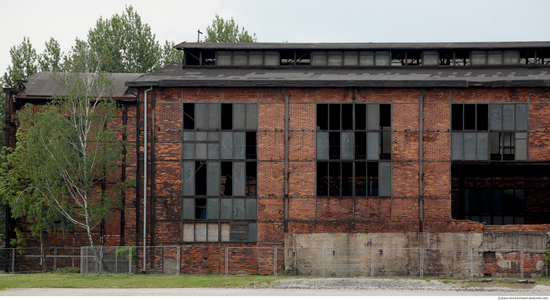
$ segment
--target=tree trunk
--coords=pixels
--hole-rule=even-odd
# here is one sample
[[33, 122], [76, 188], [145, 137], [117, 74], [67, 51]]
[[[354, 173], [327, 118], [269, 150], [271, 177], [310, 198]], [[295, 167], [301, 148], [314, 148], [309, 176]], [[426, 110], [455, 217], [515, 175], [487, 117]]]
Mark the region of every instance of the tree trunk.
[[90, 228], [88, 226], [87, 231], [89, 240], [91, 248], [94, 254], [95, 258], [100, 264], [100, 273], [104, 273], [102, 272], [108, 273], [109, 271], [108, 267], [105, 263], [101, 254], [98, 248], [95, 246]]

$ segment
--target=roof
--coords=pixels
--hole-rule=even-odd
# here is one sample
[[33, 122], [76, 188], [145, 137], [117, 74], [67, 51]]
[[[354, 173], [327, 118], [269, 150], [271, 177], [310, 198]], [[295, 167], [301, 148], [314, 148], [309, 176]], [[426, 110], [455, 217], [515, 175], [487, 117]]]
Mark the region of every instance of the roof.
[[531, 42], [467, 42], [457, 43], [449, 42], [427, 43], [209, 43], [183, 42], [173, 47], [184, 50], [188, 49], [205, 50], [292, 50], [298, 49], [305, 50], [389, 50], [406, 49], [429, 50], [460, 49], [481, 49], [485, 50], [498, 49], [546, 48], [550, 48], [550, 42], [542, 41], [535, 41]]
[[[52, 73], [50, 72], [40, 72], [32, 75], [28, 78], [26, 83], [23, 83], [25, 89], [18, 93], [16, 97], [19, 98], [49, 98], [55, 94], [62, 94], [61, 88], [57, 86], [56, 81], [51, 77]], [[125, 86], [125, 82], [135, 80], [144, 73], [113, 73], [111, 75], [113, 79], [113, 85], [115, 92], [113, 97], [119, 99], [134, 99], [137, 97], [131, 94], [128, 87]]]
[[470, 67], [466, 68], [434, 67], [392, 67], [358, 68], [280, 68], [273, 69], [263, 68], [184, 68], [180, 65], [171, 64], [155, 72], [143, 75], [126, 83], [127, 86], [140, 87], [156, 86], [161, 87], [428, 87], [465, 87], [472, 86], [495, 87], [550, 87], [550, 67], [541, 66], [535, 67]]

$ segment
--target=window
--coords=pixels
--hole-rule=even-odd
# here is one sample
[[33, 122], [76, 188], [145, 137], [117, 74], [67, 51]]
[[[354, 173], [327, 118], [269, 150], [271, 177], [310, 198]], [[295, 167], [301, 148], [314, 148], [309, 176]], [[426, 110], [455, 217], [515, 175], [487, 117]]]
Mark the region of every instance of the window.
[[527, 160], [528, 104], [452, 104], [451, 136], [452, 150], [452, 160]]
[[468, 188], [464, 190], [463, 208], [464, 212], [464, 219], [480, 222], [491, 225], [524, 224], [525, 198], [525, 189], [494, 189], [472, 188]]
[[343, 197], [356, 196], [391, 196], [391, 190], [391, 129], [391, 104], [317, 104], [317, 134], [316, 147], [317, 169], [317, 196]]
[[[182, 153], [183, 165], [182, 176], [183, 204], [183, 242], [257, 241], [257, 201], [257, 133], [258, 113], [256, 104], [234, 103], [185, 103], [183, 109], [183, 142]], [[239, 234], [234, 233], [235, 229]]]

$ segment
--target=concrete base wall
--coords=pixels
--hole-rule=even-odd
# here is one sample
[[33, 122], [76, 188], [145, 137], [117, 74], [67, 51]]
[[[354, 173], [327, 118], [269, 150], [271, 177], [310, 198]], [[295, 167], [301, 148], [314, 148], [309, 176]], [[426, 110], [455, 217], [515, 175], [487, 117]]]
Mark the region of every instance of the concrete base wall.
[[548, 246], [550, 232], [492, 231], [481, 233], [363, 233], [357, 234], [335, 233], [285, 234], [285, 269], [289, 272], [305, 275], [328, 276], [425, 276], [448, 277], [519, 276], [539, 276], [546, 268], [543, 255]]

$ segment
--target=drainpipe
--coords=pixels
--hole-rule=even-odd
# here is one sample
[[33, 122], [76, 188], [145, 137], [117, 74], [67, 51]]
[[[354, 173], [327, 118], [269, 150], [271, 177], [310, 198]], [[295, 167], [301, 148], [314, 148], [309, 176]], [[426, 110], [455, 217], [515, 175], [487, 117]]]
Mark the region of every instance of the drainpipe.
[[144, 199], [143, 203], [144, 207], [143, 218], [143, 273], [146, 269], [146, 220], [147, 216], [146, 212], [147, 206], [147, 155], [148, 151], [147, 146], [147, 93], [153, 90], [152, 85], [150, 88], [144, 91], [144, 178], [143, 187]]
[[284, 139], [285, 137], [284, 144], [285, 148], [284, 159], [284, 219], [285, 223], [284, 227], [284, 231], [288, 233], [288, 227], [289, 205], [289, 162], [289, 94], [288, 89], [285, 89], [285, 115], [284, 124], [285, 134]]

